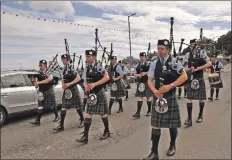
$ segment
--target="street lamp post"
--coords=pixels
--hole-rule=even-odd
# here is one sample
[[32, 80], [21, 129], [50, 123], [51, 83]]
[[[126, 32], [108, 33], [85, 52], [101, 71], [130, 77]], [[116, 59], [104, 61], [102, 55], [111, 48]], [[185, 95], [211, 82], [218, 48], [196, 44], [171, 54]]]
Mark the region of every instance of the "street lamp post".
[[130, 60], [131, 58], [131, 43], [130, 30], [130, 17], [136, 15], [136, 13], [129, 15], [128, 18], [128, 23], [129, 35], [129, 39], [130, 53]]

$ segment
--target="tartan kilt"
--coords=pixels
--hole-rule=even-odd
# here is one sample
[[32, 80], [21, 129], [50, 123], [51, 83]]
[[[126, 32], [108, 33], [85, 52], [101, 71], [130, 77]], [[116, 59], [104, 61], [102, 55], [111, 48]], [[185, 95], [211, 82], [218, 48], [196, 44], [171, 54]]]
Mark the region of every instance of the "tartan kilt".
[[104, 89], [101, 89], [98, 93], [97, 95], [96, 93], [97, 97], [97, 104], [94, 106], [89, 106], [87, 102], [87, 104], [86, 113], [91, 114], [97, 115], [101, 115], [108, 114], [108, 104], [106, 95]]
[[54, 89], [53, 88], [47, 91], [43, 92], [42, 91], [44, 98], [44, 100], [42, 101], [38, 101], [38, 107], [42, 106], [46, 109], [52, 109], [56, 108], [56, 101]]
[[80, 95], [80, 93], [78, 89], [77, 85], [75, 85], [73, 86], [66, 89], [68, 89], [70, 89], [72, 93], [72, 98], [70, 99], [66, 99], [65, 96], [65, 92], [66, 88], [63, 93], [62, 100], [62, 106], [66, 108], [79, 108], [83, 107], [83, 104], [82, 99]]
[[151, 125], [151, 126], [155, 127], [164, 128], [177, 128], [181, 127], [181, 121], [179, 109], [179, 105], [177, 100], [176, 95], [171, 96], [173, 97], [167, 98], [168, 106], [168, 111], [165, 113], [161, 114], [155, 111], [155, 107], [157, 98], [155, 97], [153, 98], [152, 105]]
[[[112, 89], [110, 91], [110, 96], [113, 97], [122, 97], [126, 96], [125, 93], [126, 90], [125, 89], [123, 85], [121, 80], [119, 80], [115, 82], [117, 86], [117, 91], [112, 91]], [[112, 85], [111, 86], [110, 88], [112, 88]]]
[[217, 84], [214, 84], [210, 85], [210, 88], [223, 88], [223, 83], [220, 75], [219, 79], [220, 77], [221, 82]]
[[[124, 85], [124, 87], [125, 89], [131, 89], [131, 86], [127, 78], [127, 76], [125, 76], [123, 77], [124, 82], [125, 82], [126, 86]], [[127, 87], [126, 87], [127, 86]]]
[[206, 100], [206, 90], [204, 78], [200, 77], [202, 78], [196, 78], [199, 82], [199, 88], [195, 90], [191, 88], [191, 83], [187, 83], [186, 85], [187, 99], [194, 100]]
[[136, 94], [135, 92], [135, 97], [152, 97], [153, 95], [153, 93], [149, 87], [147, 82], [144, 83], [145, 85], [145, 91], [143, 92], [139, 92], [138, 88], [140, 84], [141, 83], [143, 83], [143, 82], [138, 82], [137, 85]]

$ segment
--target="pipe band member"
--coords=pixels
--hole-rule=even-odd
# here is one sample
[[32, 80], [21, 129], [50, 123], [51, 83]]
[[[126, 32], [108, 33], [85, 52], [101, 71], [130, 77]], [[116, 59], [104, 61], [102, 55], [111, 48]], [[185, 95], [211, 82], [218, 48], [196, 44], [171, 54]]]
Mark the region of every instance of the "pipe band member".
[[[177, 61], [176, 58], [171, 55], [169, 55], [170, 51], [170, 43], [168, 39], [158, 40], [158, 52], [159, 58], [150, 64], [150, 68], [148, 74], [148, 85], [151, 89], [153, 93], [152, 113], [151, 120], [152, 131], [151, 133], [152, 147], [150, 155], [144, 159], [159, 160], [158, 148], [161, 132], [161, 128], [169, 128], [170, 134], [170, 139], [171, 139], [169, 148], [167, 152], [167, 156], [174, 156], [176, 149], [176, 145], [175, 143], [177, 135], [177, 128], [181, 127], [181, 121], [179, 109], [179, 105], [176, 96], [176, 89], [175, 87], [180, 85], [187, 80], [187, 76], [180, 61]], [[156, 105], [156, 100], [161, 97], [166, 98], [167, 102], [168, 109], [166, 113], [160, 113], [155, 109]], [[168, 71], [164, 77], [161, 77], [163, 74], [164, 67], [166, 67]], [[163, 78], [163, 85], [161, 88], [161, 79], [159, 78]], [[152, 81], [155, 80], [155, 83]]]
[[224, 67], [222, 63], [223, 62], [221, 62], [217, 60], [217, 57], [214, 53], [214, 55], [212, 55], [211, 59], [212, 65], [209, 69], [211, 74], [212, 73], [218, 73], [219, 75], [220, 80], [221, 82], [217, 84], [213, 85], [210, 85], [210, 97], [208, 99], [212, 101], [213, 99], [214, 89], [216, 89], [216, 100], [218, 100], [219, 92], [220, 88], [223, 88], [223, 85], [221, 77], [221, 71]]
[[[140, 118], [140, 114], [143, 103], [143, 100], [146, 100], [147, 102], [148, 109], [146, 115], [146, 116], [150, 116], [151, 108], [151, 103], [153, 94], [150, 88], [149, 87], [147, 82], [148, 78], [147, 74], [149, 70], [150, 64], [147, 60], [147, 57], [145, 52], [141, 52], [139, 56], [140, 57], [140, 61], [139, 64], [137, 64], [134, 70], [134, 76], [137, 77], [137, 89], [135, 95], [136, 98], [137, 96], [137, 110], [133, 117], [138, 118]], [[143, 90], [139, 90], [142, 88], [144, 88]]]
[[131, 87], [127, 77], [127, 74], [129, 71], [127, 67], [124, 62], [124, 61], [121, 60], [117, 63], [119, 63], [122, 69], [124, 74], [123, 79], [125, 83], [126, 86], [124, 86], [126, 95], [125, 100], [126, 101], [127, 101], [129, 97], [128, 96], [128, 89], [131, 89]]
[[83, 136], [75, 141], [82, 143], [88, 143], [88, 135], [92, 120], [92, 115], [100, 115], [101, 118], [105, 127], [105, 129], [103, 135], [99, 138], [102, 140], [106, 139], [111, 136], [110, 135], [109, 126], [108, 115], [108, 108], [107, 99], [104, 88], [105, 83], [109, 80], [109, 77], [107, 72], [101, 64], [96, 61], [96, 59], [97, 53], [93, 50], [86, 50], [85, 53], [88, 65], [87, 66], [84, 70], [83, 74], [82, 79], [84, 79], [84, 84], [85, 90], [88, 94], [89, 96], [92, 94], [97, 95], [96, 104], [95, 104], [90, 105], [88, 101], [86, 111], [84, 125], [84, 132]]
[[[125, 89], [122, 83], [121, 79], [122, 79], [124, 75], [121, 67], [117, 62], [117, 57], [115, 56], [111, 56], [110, 58], [111, 62], [110, 73], [110, 80], [111, 84], [110, 95], [111, 96], [109, 102], [109, 116], [111, 113], [112, 106], [115, 100], [117, 100], [119, 103], [119, 111], [118, 109], [117, 113], [123, 112], [122, 99], [120, 98], [125, 96]], [[116, 88], [116, 90], [113, 89]]]
[[196, 43], [196, 39], [192, 39], [191, 41], [190, 39], [190, 48], [191, 52], [193, 49], [192, 55], [191, 57], [190, 52], [186, 53], [183, 64], [184, 63], [188, 65], [185, 68], [186, 72], [188, 70], [192, 70], [192, 79], [194, 80], [198, 80], [199, 84], [198, 89], [190, 87], [193, 85], [191, 83], [187, 83], [186, 85], [187, 93], [187, 107], [188, 117], [185, 121], [184, 124], [187, 126], [192, 126], [192, 100], [199, 100], [199, 113], [198, 117], [196, 121], [197, 123], [201, 123], [203, 120], [203, 110], [205, 105], [206, 95], [206, 90], [204, 78], [203, 70], [211, 66], [213, 64], [210, 62], [210, 58], [207, 55], [202, 48], [200, 48], [196, 47], [194, 50], [194, 46], [197, 46]]
[[62, 87], [64, 90], [62, 100], [62, 104], [60, 116], [61, 116], [60, 124], [58, 125], [59, 126], [53, 129], [58, 132], [63, 131], [64, 131], [64, 123], [66, 115], [66, 110], [72, 107], [74, 107], [79, 115], [80, 117], [80, 123], [78, 127], [79, 128], [83, 127], [84, 119], [84, 117], [82, 111], [83, 104], [77, 84], [81, 79], [77, 71], [74, 70], [71, 64], [71, 57], [67, 54], [62, 54], [61, 57], [62, 62], [64, 65], [63, 74]]
[[40, 125], [40, 120], [43, 113], [43, 109], [46, 108], [52, 108], [55, 115], [55, 119], [52, 121], [57, 122], [59, 119], [59, 115], [58, 117], [57, 109], [55, 93], [53, 87], [53, 77], [51, 73], [51, 72], [48, 71], [47, 65], [47, 61], [43, 60], [40, 60], [39, 63], [40, 71], [38, 75], [36, 75], [38, 81], [35, 81], [34, 84], [35, 87], [39, 87], [39, 92], [43, 98], [41, 100], [39, 97], [38, 101], [37, 118], [35, 121], [29, 123], [38, 126]]

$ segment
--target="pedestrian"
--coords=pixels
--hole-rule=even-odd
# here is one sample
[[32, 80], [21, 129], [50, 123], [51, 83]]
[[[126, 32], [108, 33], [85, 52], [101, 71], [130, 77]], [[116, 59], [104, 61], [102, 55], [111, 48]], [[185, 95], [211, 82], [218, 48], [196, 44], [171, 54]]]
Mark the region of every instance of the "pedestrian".
[[61, 112], [60, 115], [61, 119], [59, 124], [56, 128], [52, 128], [57, 132], [64, 131], [64, 123], [66, 115], [66, 110], [72, 107], [74, 107], [79, 115], [80, 117], [80, 124], [78, 125], [78, 129], [79, 128], [83, 127], [84, 119], [84, 117], [82, 111], [83, 104], [77, 84], [81, 79], [78, 73], [71, 64], [72, 62], [71, 58], [69, 54], [62, 54], [61, 57], [62, 62], [64, 65], [63, 73], [62, 88], [64, 89], [63, 93], [62, 102]]
[[216, 90], [216, 100], [220, 99], [218, 98], [219, 96], [219, 92], [220, 88], [223, 88], [223, 85], [221, 77], [221, 71], [224, 67], [222, 63], [223, 62], [221, 62], [217, 60], [217, 57], [214, 53], [214, 56], [213, 54], [211, 58], [212, 66], [208, 69], [210, 69], [210, 73], [216, 73], [220, 76], [219, 77], [220, 82], [217, 84], [211, 84], [210, 87], [210, 97], [208, 99], [212, 101], [213, 99], [214, 90]]
[[[152, 106], [151, 126], [152, 126], [151, 138], [152, 142], [152, 147], [150, 155], [143, 159], [157, 160], [159, 159], [158, 148], [161, 132], [161, 128], [169, 128], [170, 134], [170, 138], [171, 140], [169, 148], [167, 152], [167, 156], [174, 156], [176, 149], [176, 145], [175, 143], [177, 135], [177, 128], [181, 127], [181, 121], [179, 109], [179, 105], [176, 96], [176, 86], [180, 85], [187, 80], [187, 76], [185, 71], [183, 69], [181, 62], [177, 62], [175, 57], [169, 55], [170, 51], [170, 43], [168, 39], [157, 40], [159, 41], [157, 45], [159, 58], [153, 62], [151, 64], [148, 74], [148, 85], [151, 89], [154, 96]], [[152, 81], [155, 80], [155, 82]]]
[[188, 116], [184, 123], [187, 126], [192, 126], [192, 109], [193, 103], [192, 105], [192, 100], [199, 100], [199, 112], [198, 117], [196, 121], [197, 123], [201, 123], [203, 120], [203, 112], [205, 104], [206, 96], [206, 90], [204, 78], [204, 70], [212, 65], [209, 58], [202, 48], [198, 49], [196, 39], [192, 39], [191, 41], [190, 39], [190, 47], [191, 51], [185, 54], [184, 63], [187, 65], [184, 70], [191, 70], [192, 72], [192, 82], [186, 84], [187, 92], [187, 110]]
[[45, 108], [52, 108], [55, 115], [55, 120], [54, 118], [53, 122], [57, 122], [59, 119], [59, 117], [57, 111], [56, 99], [53, 86], [53, 77], [51, 73], [48, 69], [47, 62], [46, 60], [40, 60], [39, 63], [40, 71], [38, 75], [36, 75], [36, 77], [38, 81], [34, 81], [35, 88], [36, 87], [38, 87], [39, 95], [38, 102], [37, 117], [35, 121], [31, 122], [29, 122], [33, 125], [39, 126], [40, 124], [41, 117]]
[[115, 100], [119, 102], [119, 108], [117, 112], [118, 113], [123, 112], [122, 99], [123, 98], [120, 98], [125, 96], [125, 89], [123, 85], [121, 80], [123, 77], [124, 76], [123, 71], [121, 67], [117, 62], [117, 57], [115, 56], [111, 56], [110, 58], [111, 62], [110, 73], [110, 79], [111, 85], [110, 92], [109, 109], [109, 116], [111, 113], [112, 106]]
[[84, 123], [84, 132], [83, 136], [75, 141], [79, 142], [84, 144], [88, 143], [88, 139], [89, 129], [91, 125], [92, 121], [92, 115], [99, 115], [101, 118], [105, 127], [103, 134], [100, 138], [102, 140], [106, 139], [111, 136], [110, 135], [109, 127], [108, 114], [108, 108], [107, 100], [104, 88], [105, 83], [109, 80], [109, 77], [107, 72], [101, 64], [101, 63], [97, 62], [96, 59], [97, 53], [93, 50], [86, 50], [85, 53], [88, 65], [87, 66], [84, 70], [83, 75], [85, 91], [86, 91], [88, 97], [87, 100], [87, 105]]
[[137, 87], [135, 97], [137, 97], [137, 110], [133, 117], [138, 118], [140, 118], [140, 114], [143, 103], [143, 101], [146, 101], [147, 103], [148, 109], [146, 115], [146, 116], [150, 116], [151, 110], [151, 105], [152, 97], [153, 95], [151, 90], [149, 87], [147, 82], [148, 78], [147, 74], [149, 70], [150, 64], [147, 60], [147, 57], [145, 52], [141, 52], [139, 56], [140, 57], [140, 61], [135, 68], [134, 75], [136, 78], [137, 76]]
[[124, 62], [124, 61], [121, 60], [117, 63], [119, 63], [122, 69], [124, 74], [123, 79], [125, 91], [126, 94], [125, 101], [128, 101], [128, 97], [129, 99], [128, 94], [128, 90], [132, 88], [131, 87], [127, 77], [127, 74], [129, 70], [128, 69]]

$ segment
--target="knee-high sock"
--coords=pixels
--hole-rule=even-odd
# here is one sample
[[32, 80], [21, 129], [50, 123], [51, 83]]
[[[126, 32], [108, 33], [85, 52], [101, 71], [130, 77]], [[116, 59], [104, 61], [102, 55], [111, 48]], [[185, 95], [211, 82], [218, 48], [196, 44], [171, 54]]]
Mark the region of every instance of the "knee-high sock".
[[87, 139], [88, 137], [89, 129], [91, 125], [92, 119], [93, 118], [85, 118], [84, 123], [84, 135]]
[[187, 107], [188, 117], [190, 119], [192, 119], [192, 103], [187, 103]]
[[151, 112], [151, 101], [147, 101], [148, 111], [149, 112]]
[[170, 139], [171, 139], [170, 145], [175, 145], [176, 138], [177, 136], [177, 131], [178, 133], [177, 128], [169, 128], [170, 135]]
[[109, 132], [109, 124], [108, 117], [104, 117], [106, 118], [102, 118], [102, 122], [103, 122], [105, 128], [104, 132]]
[[156, 154], [158, 154], [158, 149], [161, 132], [161, 129], [152, 129], [152, 137], [151, 135], [152, 143], [152, 151]]
[[112, 106], [114, 102], [114, 99], [112, 98], [110, 98], [109, 103], [109, 112], [111, 112]]
[[126, 90], [126, 98], [128, 98], [128, 90]]
[[64, 127], [64, 122], [66, 114], [66, 110], [61, 110], [60, 115], [61, 119], [60, 122], [60, 126], [63, 127]]
[[213, 97], [214, 92], [214, 88], [212, 88], [211, 87], [210, 92], [211, 97]]
[[142, 105], [143, 103], [143, 101], [137, 101], [137, 112], [135, 113], [140, 114]]
[[202, 117], [203, 116], [203, 112], [205, 104], [205, 102], [199, 102], [199, 109], [200, 107], [199, 113], [199, 117]]
[[41, 117], [43, 113], [43, 108], [39, 108], [37, 111], [37, 121], [40, 122]]
[[219, 92], [219, 88], [217, 88], [216, 91], [216, 96], [218, 99]]
[[119, 106], [119, 110], [123, 110], [122, 101], [122, 99], [120, 98], [118, 98]]
[[80, 120], [83, 121], [84, 119], [83, 113], [81, 108], [80, 108], [76, 109], [76, 110], [80, 117]]

